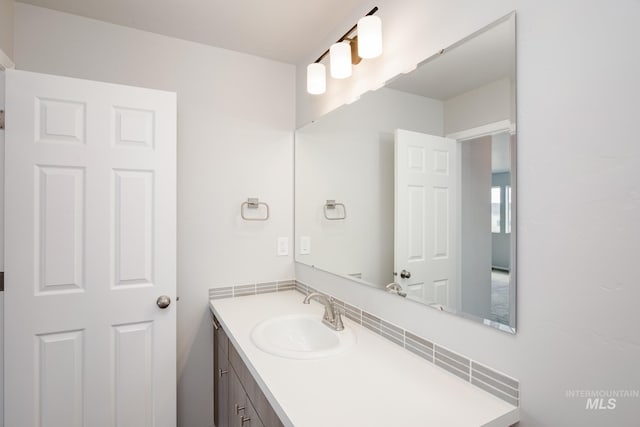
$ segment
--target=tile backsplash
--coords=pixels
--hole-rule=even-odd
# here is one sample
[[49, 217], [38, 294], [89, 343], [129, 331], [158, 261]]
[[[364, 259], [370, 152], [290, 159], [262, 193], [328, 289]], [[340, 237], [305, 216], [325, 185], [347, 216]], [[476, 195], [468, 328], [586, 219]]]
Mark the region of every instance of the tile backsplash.
[[286, 291], [295, 289], [296, 281], [291, 279], [289, 280], [261, 283], [249, 284], [229, 286], [209, 289], [209, 299], [212, 300], [236, 297], [252, 295], [275, 292]]
[[313, 292], [318, 292], [333, 298], [334, 302], [344, 311], [345, 317], [380, 335], [391, 342], [407, 350], [431, 363], [513, 405], [519, 406], [519, 381], [439, 345], [384, 320], [357, 307], [319, 291], [297, 280], [291, 279], [282, 281], [239, 285], [209, 289], [209, 299], [211, 300], [294, 290], [306, 295]]

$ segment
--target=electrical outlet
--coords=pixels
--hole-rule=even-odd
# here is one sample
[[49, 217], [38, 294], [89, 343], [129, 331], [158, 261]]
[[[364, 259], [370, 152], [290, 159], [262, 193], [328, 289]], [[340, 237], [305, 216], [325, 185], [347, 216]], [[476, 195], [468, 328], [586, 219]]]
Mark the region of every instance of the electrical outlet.
[[300, 254], [303, 255], [307, 255], [311, 254], [311, 244], [310, 237], [308, 236], [301, 236], [300, 239]]
[[286, 237], [279, 237], [277, 241], [277, 255], [280, 256], [286, 256], [289, 254], [288, 243], [288, 238]]

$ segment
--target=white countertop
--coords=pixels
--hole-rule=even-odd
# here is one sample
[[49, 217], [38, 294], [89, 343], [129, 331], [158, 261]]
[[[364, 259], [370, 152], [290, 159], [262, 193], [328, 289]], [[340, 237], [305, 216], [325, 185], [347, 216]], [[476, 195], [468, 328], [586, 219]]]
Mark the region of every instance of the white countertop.
[[345, 353], [331, 358], [310, 360], [294, 360], [271, 355], [257, 348], [250, 339], [251, 330], [263, 320], [286, 314], [323, 314], [323, 307], [317, 303], [302, 305], [303, 295], [295, 291], [283, 292], [216, 300], [210, 302], [211, 308], [276, 412], [286, 426], [307, 427], [347, 426], [351, 427], [458, 426], [510, 426], [519, 420], [518, 408], [505, 402], [411, 353], [344, 317], [345, 328], [350, 328], [356, 333], [357, 343]]

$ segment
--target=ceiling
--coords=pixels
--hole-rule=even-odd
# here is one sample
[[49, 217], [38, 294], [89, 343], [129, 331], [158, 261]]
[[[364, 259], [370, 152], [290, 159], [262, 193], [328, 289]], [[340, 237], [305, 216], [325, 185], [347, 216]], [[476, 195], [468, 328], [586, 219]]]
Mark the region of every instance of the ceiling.
[[[140, 0], [21, 0], [21, 2], [173, 37], [295, 64], [310, 56], [321, 55], [322, 51], [314, 52], [334, 29], [350, 16], [360, 13], [356, 8], [363, 5], [363, 0], [325, 0], [319, 1], [297, 0]], [[368, 11], [362, 10], [363, 15]]]
[[427, 60], [413, 72], [400, 76], [389, 83], [387, 87], [443, 101], [484, 85], [508, 77], [515, 81], [516, 48], [515, 43], [515, 18], [512, 16], [506, 20], [466, 39], [449, 48], [445, 49], [444, 54], [435, 56]]

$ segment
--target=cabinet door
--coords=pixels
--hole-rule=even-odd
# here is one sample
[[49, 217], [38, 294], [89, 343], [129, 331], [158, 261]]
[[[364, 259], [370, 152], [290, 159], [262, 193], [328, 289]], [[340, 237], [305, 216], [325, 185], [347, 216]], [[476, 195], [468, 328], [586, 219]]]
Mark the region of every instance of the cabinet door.
[[214, 329], [214, 422], [216, 427], [229, 427], [229, 421], [230, 417], [229, 408], [229, 374], [230, 368], [227, 353], [227, 347], [228, 343], [227, 338], [222, 330], [218, 325], [218, 329]]

